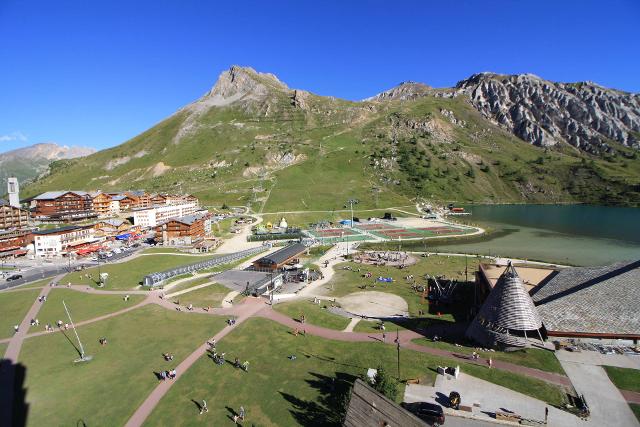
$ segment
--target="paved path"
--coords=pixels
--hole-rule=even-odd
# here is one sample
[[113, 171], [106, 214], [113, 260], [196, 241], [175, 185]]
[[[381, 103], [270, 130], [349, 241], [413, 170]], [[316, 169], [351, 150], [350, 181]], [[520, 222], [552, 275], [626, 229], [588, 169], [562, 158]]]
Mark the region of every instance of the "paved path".
[[353, 332], [354, 327], [358, 324], [361, 319], [357, 317], [353, 318], [351, 318], [350, 322], [345, 328], [343, 331], [344, 332]]
[[640, 425], [627, 403], [624, 397], [611, 381], [602, 367], [595, 365], [590, 365], [572, 362], [561, 361], [562, 366], [573, 383], [577, 393], [585, 396], [591, 415], [587, 424], [595, 426], [614, 426], [635, 427]]
[[237, 291], [231, 291], [222, 299], [221, 306], [223, 308], [229, 308], [233, 307], [233, 299], [240, 293]]
[[[125, 426], [128, 427], [134, 427], [141, 426], [176, 380], [180, 378], [184, 372], [203, 355], [204, 355], [209, 347], [206, 342], [200, 346], [175, 368], [177, 372], [177, 378], [173, 380], [167, 380], [162, 382], [156, 387], [128, 421]], [[244, 321], [263, 308], [265, 301], [259, 298], [247, 297], [243, 304], [239, 305], [235, 313], [237, 317], [235, 326], [227, 326], [211, 338], [218, 341], [232, 331], [236, 326]]]

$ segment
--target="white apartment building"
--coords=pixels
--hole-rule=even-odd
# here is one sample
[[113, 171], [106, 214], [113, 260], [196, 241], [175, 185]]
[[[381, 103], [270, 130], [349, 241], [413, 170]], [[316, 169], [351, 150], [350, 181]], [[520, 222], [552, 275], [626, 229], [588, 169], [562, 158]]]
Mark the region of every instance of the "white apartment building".
[[116, 215], [120, 213], [120, 204], [119, 200], [114, 200], [112, 199], [110, 203], [109, 210], [110, 214], [112, 215]]
[[150, 208], [135, 210], [133, 212], [135, 226], [148, 227], [154, 227], [160, 223], [174, 217], [181, 217], [193, 214], [199, 209], [196, 203], [182, 203], [182, 204], [159, 206], [155, 206]]
[[69, 252], [82, 245], [95, 241], [94, 234], [94, 228], [91, 226], [69, 226], [59, 228], [34, 232], [34, 252], [36, 257], [45, 258], [59, 256]]

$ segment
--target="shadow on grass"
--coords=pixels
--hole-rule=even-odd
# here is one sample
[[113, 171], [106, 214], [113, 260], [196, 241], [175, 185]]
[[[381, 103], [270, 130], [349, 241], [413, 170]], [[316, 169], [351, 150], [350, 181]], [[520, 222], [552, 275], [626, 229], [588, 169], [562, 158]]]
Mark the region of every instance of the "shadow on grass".
[[26, 368], [22, 363], [15, 364], [4, 358], [0, 363], [0, 426], [11, 426], [22, 427], [27, 424], [29, 405], [26, 400], [26, 389], [24, 386], [26, 375]]
[[315, 401], [305, 400], [299, 398], [288, 393], [280, 392], [284, 399], [294, 407], [290, 411], [298, 423], [303, 426], [324, 426], [337, 427], [341, 426], [346, 412], [349, 400], [351, 389], [357, 377], [351, 374], [336, 371], [335, 376], [328, 376], [317, 373], [310, 373], [314, 378], [307, 380], [307, 382], [310, 386], [318, 391], [319, 395]]

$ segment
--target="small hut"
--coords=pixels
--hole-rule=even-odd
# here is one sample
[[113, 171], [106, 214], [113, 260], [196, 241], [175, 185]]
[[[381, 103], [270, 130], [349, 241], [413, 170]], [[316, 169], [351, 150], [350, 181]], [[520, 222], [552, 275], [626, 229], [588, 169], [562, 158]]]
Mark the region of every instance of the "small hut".
[[533, 337], [542, 341], [544, 332], [542, 321], [531, 297], [527, 291], [524, 284], [513, 265], [509, 264], [494, 286], [477, 315], [472, 322], [466, 332], [467, 336], [482, 345], [488, 347], [527, 347], [530, 343], [528, 338]]

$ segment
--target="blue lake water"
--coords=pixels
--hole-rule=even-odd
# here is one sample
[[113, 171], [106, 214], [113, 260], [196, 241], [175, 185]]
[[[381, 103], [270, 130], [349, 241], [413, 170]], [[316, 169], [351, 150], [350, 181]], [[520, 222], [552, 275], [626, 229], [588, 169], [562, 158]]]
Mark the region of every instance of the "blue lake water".
[[456, 251], [489, 255], [496, 255], [579, 265], [601, 265], [617, 261], [640, 259], [640, 209], [582, 205], [472, 205], [465, 208], [473, 214], [464, 221], [493, 229], [495, 233], [484, 238], [466, 242], [437, 245], [438, 250]]

